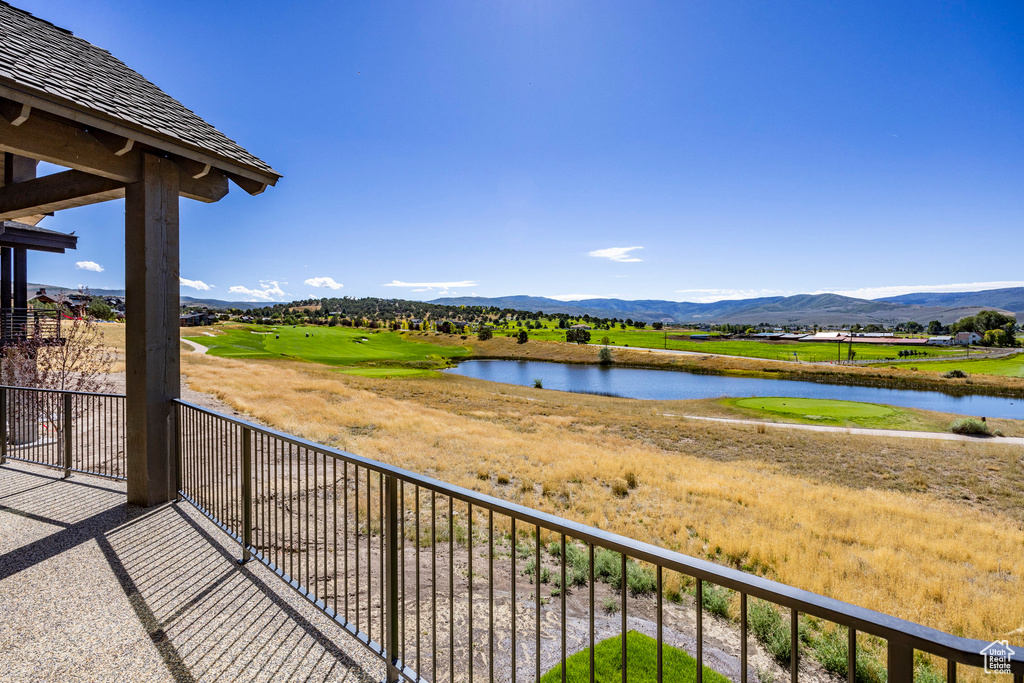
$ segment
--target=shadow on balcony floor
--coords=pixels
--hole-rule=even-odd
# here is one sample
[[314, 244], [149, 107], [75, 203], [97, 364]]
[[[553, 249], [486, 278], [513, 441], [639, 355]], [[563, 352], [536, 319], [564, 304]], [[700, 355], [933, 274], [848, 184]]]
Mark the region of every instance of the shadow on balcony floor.
[[53, 470], [10, 462], [0, 467], [0, 667], [5, 681], [71, 680], [210, 681], [299, 680], [316, 681], [380, 681], [384, 670], [379, 662], [259, 564], [236, 565], [238, 547], [187, 504], [170, 504], [147, 510], [126, 506], [124, 484], [80, 475], [65, 481]]

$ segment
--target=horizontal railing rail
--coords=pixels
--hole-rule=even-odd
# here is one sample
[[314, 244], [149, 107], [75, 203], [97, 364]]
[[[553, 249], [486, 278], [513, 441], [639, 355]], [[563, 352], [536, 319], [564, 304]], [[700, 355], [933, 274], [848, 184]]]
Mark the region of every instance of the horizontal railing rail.
[[74, 472], [84, 473], [116, 479], [126, 478], [125, 395], [4, 386], [0, 386], [0, 465], [7, 459], [34, 463], [62, 469], [65, 477]]
[[61, 328], [62, 316], [61, 312], [55, 309], [12, 308], [0, 311], [0, 337], [6, 340], [58, 340], [61, 336]]
[[[254, 558], [266, 565], [387, 663], [389, 680], [474, 680], [474, 671], [488, 680], [540, 680], [546, 670], [559, 668], [564, 682], [570, 654], [589, 650], [590, 680], [595, 680], [597, 634], [626, 637], [629, 631], [648, 628], [657, 642], [657, 680], [662, 680], [665, 636], [694, 653], [697, 681], [702, 681], [706, 662], [705, 596], [719, 586], [737, 592], [740, 602], [737, 682], [746, 683], [751, 662], [749, 612], [753, 598], [788, 611], [790, 637], [787, 661], [791, 681], [797, 681], [801, 663], [800, 616], [807, 615], [846, 628], [846, 678], [857, 680], [858, 654], [864, 647], [857, 634], [883, 641], [889, 682], [913, 680], [916, 651], [945, 660], [947, 681], [957, 680], [957, 665], [984, 667], [987, 642], [965, 638], [605, 531], [323, 445], [178, 400], [180, 493], [241, 543], [242, 562]], [[683, 607], [664, 603], [667, 576], [675, 574], [693, 584], [695, 639], [686, 642]], [[1024, 673], [1024, 647], [1005, 661], [1017, 683]], [[622, 681], [627, 680], [627, 648], [620, 645]], [[607, 597], [598, 605], [598, 592]]]

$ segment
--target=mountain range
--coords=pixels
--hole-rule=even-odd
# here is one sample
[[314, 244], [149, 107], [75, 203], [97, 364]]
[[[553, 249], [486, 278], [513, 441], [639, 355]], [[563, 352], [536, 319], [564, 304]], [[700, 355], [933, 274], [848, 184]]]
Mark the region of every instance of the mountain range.
[[[922, 292], [870, 300], [829, 293], [727, 300], [705, 303], [658, 300], [588, 299], [568, 301], [532, 296], [478, 297], [444, 297], [427, 302], [442, 305], [481, 306], [582, 316], [586, 314], [602, 318], [630, 318], [647, 322], [686, 323], [714, 323], [792, 325], [896, 324], [913, 320], [925, 324], [933, 319], [947, 324], [987, 308], [1016, 316], [1020, 321], [1024, 315], [1024, 287], [967, 292]], [[218, 309], [236, 308], [244, 310], [266, 306], [268, 302], [227, 301], [182, 296], [181, 303]], [[49, 293], [78, 291], [71, 288], [51, 285], [29, 284], [29, 297], [42, 287]], [[124, 290], [94, 289], [91, 294], [103, 296], [124, 296]]]
[[925, 324], [932, 320], [947, 324], [985, 309], [992, 309], [1019, 317], [1024, 311], [1024, 288], [1009, 288], [974, 292], [938, 293], [917, 293], [872, 300], [849, 297], [830, 293], [729, 300], [706, 303], [678, 302], [663, 300], [588, 299], [573, 301], [562, 301], [544, 297], [522, 296], [492, 297], [444, 297], [429, 302], [444, 305], [487, 306], [581, 316], [585, 314], [603, 318], [629, 318], [651, 322], [682, 323], [686, 322], [791, 325], [894, 324], [913, 320]]

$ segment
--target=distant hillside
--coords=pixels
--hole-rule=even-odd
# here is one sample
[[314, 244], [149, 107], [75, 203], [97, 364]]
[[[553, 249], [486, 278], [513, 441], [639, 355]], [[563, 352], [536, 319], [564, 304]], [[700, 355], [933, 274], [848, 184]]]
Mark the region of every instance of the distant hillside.
[[[181, 295], [180, 300], [182, 304], [207, 307], [215, 309], [223, 309], [236, 308], [242, 310], [247, 310], [266, 306], [268, 302], [252, 302], [226, 301], [214, 299], [200, 299]], [[48, 294], [52, 295], [60, 293], [78, 292], [78, 288], [74, 288], [34, 283], [28, 283], [28, 290], [30, 299], [41, 288], [45, 289]], [[125, 289], [98, 289], [90, 288], [89, 292], [95, 296], [104, 296], [121, 297], [125, 296]]]
[[1011, 311], [1017, 314], [1020, 321], [1020, 314], [1024, 312], [1024, 288], [1005, 288], [975, 292], [933, 293], [915, 293], [881, 299], [879, 300], [909, 305], [953, 307], [958, 306], [978, 306], [991, 307]]
[[[1017, 310], [999, 304], [1010, 299], [993, 298], [994, 302], [988, 301], [982, 292], [972, 293], [971, 303], [921, 304], [884, 299], [876, 300], [859, 299], [835, 294], [802, 295], [718, 301], [710, 303], [677, 302], [656, 300], [589, 299], [565, 302], [549, 298], [524, 296], [493, 297], [450, 297], [433, 300], [435, 304], [448, 305], [489, 306], [580, 316], [586, 314], [598, 317], [632, 318], [649, 322], [659, 321], [673, 323], [689, 322], [790, 325], [893, 324], [915, 320], [924, 324], [934, 319], [947, 324], [986, 308], [1009, 312]], [[1019, 291], [1023, 290], [992, 290], [998, 292]]]

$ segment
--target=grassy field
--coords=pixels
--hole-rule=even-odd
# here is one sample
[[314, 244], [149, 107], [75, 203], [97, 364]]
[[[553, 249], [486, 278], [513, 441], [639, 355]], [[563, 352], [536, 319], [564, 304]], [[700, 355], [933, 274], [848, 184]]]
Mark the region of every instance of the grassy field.
[[[627, 653], [627, 680], [631, 683], [654, 683], [657, 679], [657, 640], [635, 631], [628, 631], [626, 635]], [[622, 680], [621, 652], [622, 646], [622, 636], [615, 636], [596, 644], [594, 648], [595, 660], [595, 680], [601, 683], [612, 683]], [[663, 680], [686, 683], [696, 680], [696, 660], [677, 648], [663, 644]], [[590, 650], [588, 648], [567, 658], [565, 680], [569, 683], [588, 683], [590, 679]], [[705, 666], [703, 670], [703, 680], [709, 683], [729, 683], [727, 678]], [[541, 683], [560, 683], [562, 667], [558, 665], [542, 676]]]
[[207, 347], [211, 355], [230, 358], [263, 359], [293, 358], [334, 366], [354, 366], [344, 372], [371, 377], [394, 377], [422, 374], [444, 363], [445, 359], [467, 355], [469, 350], [455, 345], [440, 346], [420, 341], [413, 341], [400, 333], [343, 327], [233, 325], [225, 327], [204, 328], [215, 336], [202, 334], [185, 338]]
[[[981, 640], [1015, 636], [1024, 626], [1024, 594], [1015, 568], [1024, 566], [1024, 464], [1018, 448], [991, 442], [931, 442], [778, 430], [760, 433], [750, 425], [714, 425], [672, 417], [689, 409], [684, 402], [642, 402], [489, 384], [458, 377], [436, 376], [392, 381], [341, 375], [331, 368], [308, 363], [222, 359], [190, 354], [182, 359], [192, 388], [218, 395], [236, 408], [276, 428], [509, 500], [699, 557], [758, 572], [786, 583]], [[624, 500], [613, 493], [613, 484], [631, 474], [640, 482]]]
[[735, 410], [741, 415], [747, 418], [806, 424], [816, 424], [832, 426], [923, 431], [946, 431], [955, 416], [934, 413], [885, 405], [826, 399], [810, 399], [786, 397], [721, 398], [720, 403]]
[[[695, 330], [677, 330], [625, 329], [618, 328], [611, 330], [591, 330], [591, 343], [600, 343], [604, 337], [608, 337], [610, 345], [622, 347], [667, 349], [777, 360], [798, 360], [808, 362], [827, 362], [836, 360], [839, 355], [845, 360], [848, 346], [843, 345], [841, 353], [837, 354], [837, 345], [833, 343], [781, 341], [763, 341], [734, 339], [699, 341], [675, 339], [671, 337], [699, 332]], [[883, 346], [864, 344], [853, 344], [857, 360], [898, 358], [901, 350], [924, 350], [918, 346]], [[565, 341], [566, 330], [558, 329], [556, 320], [540, 320], [544, 328], [527, 330], [531, 339], [547, 341]], [[946, 347], [928, 347], [925, 351], [930, 357], [963, 354], [963, 350]], [[496, 334], [518, 333], [519, 328], [513, 326], [507, 329], [497, 328]]]
[[932, 361], [921, 365], [919, 368], [937, 372], [944, 372], [955, 369], [961, 370], [969, 374], [981, 374], [1010, 377], [1024, 377], [1024, 353], [998, 359], [963, 360], [949, 361]]

